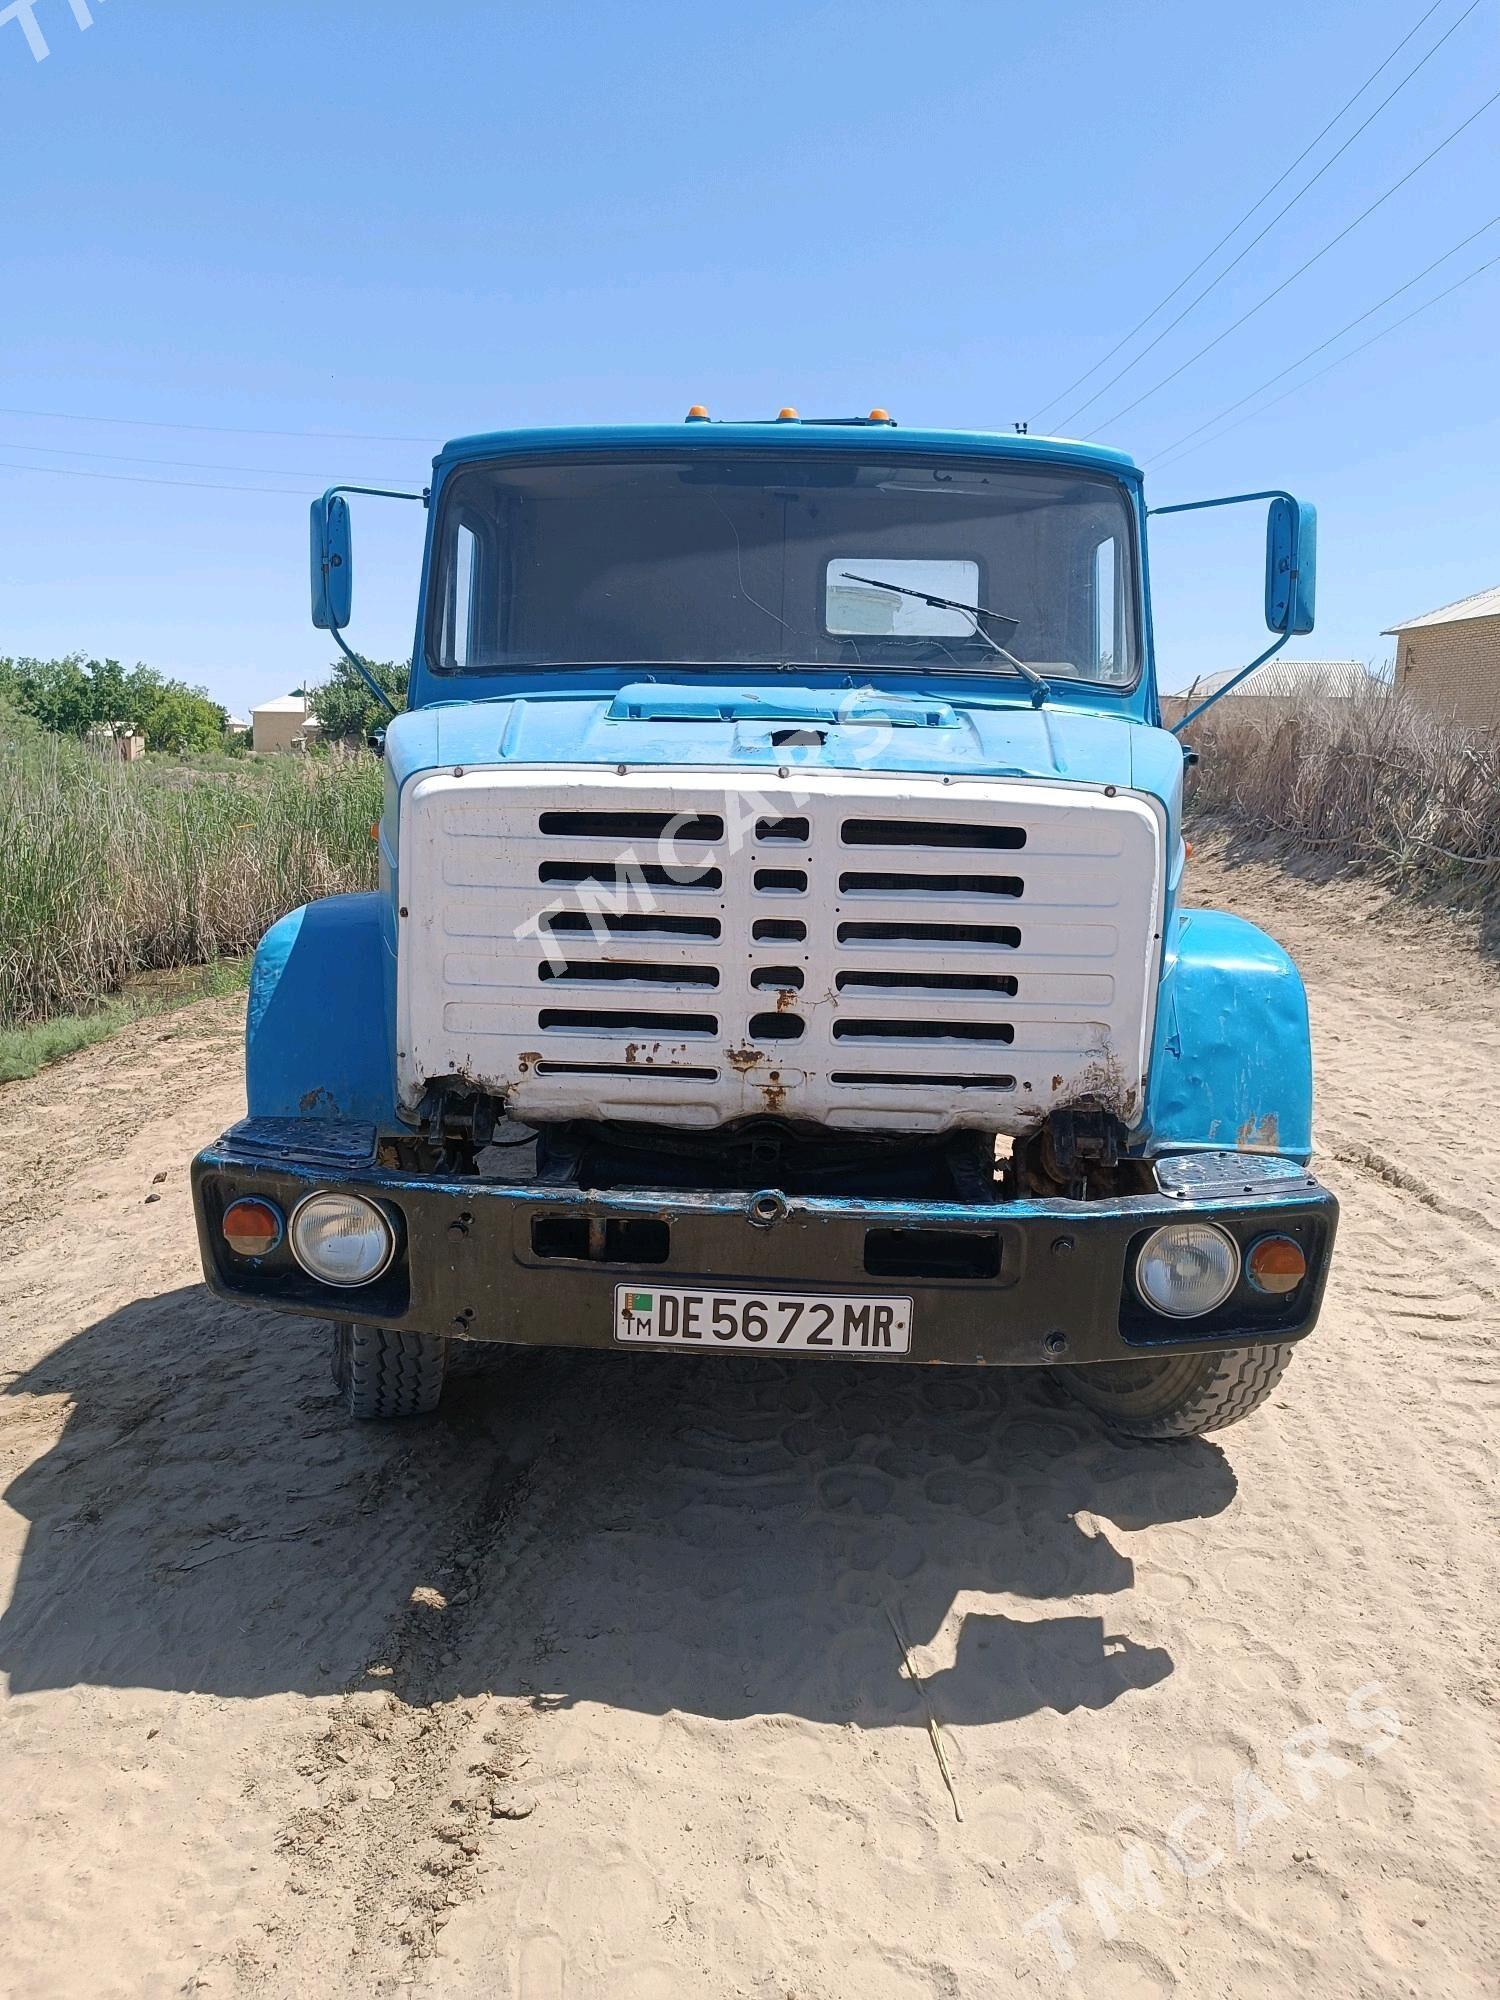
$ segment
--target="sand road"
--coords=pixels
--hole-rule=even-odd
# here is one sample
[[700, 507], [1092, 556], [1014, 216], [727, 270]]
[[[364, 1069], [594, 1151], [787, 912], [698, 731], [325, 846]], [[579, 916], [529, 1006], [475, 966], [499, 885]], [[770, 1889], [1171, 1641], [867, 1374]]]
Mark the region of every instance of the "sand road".
[[321, 1337], [214, 1301], [198, 1281], [185, 1163], [240, 1110], [235, 1008], [216, 1002], [143, 1025], [0, 1096], [0, 1989], [7, 1997], [421, 1993], [502, 2000], [935, 2000], [988, 1995], [1466, 1996], [1496, 1990], [1496, 1420], [1500, 1407], [1500, 984], [1454, 933], [1370, 895], [1199, 856], [1191, 899], [1238, 907], [1288, 942], [1308, 973], [1319, 1062], [1321, 1167], [1345, 1205], [1329, 1310], [1264, 1412], [1216, 1440], [1169, 1448], [1115, 1443], [1027, 1375], [527, 1353], [454, 1386], [442, 1417], [408, 1428], [348, 1429], [335, 1410]]

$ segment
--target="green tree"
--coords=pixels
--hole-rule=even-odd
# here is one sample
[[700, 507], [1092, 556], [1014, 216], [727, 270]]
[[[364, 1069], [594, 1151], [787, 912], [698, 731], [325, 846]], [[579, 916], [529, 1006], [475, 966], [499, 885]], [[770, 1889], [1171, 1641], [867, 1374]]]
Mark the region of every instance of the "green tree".
[[4, 661], [7, 694], [17, 708], [34, 717], [43, 727], [61, 734], [82, 735], [95, 719], [95, 693], [82, 654], [49, 661], [25, 658]]
[[82, 737], [94, 726], [124, 727], [144, 734], [149, 749], [172, 752], [216, 749], [222, 743], [226, 712], [203, 691], [140, 663], [127, 672], [116, 659], [94, 660], [74, 653], [56, 660], [0, 659], [0, 694], [12, 705], [55, 733]]
[[[342, 659], [332, 664], [330, 680], [307, 691], [308, 705], [319, 724], [324, 742], [349, 742], [363, 744], [371, 731], [387, 723], [391, 711], [377, 701], [350, 661]], [[387, 692], [398, 711], [406, 705], [410, 662], [369, 660], [364, 662], [377, 683]]]
[[179, 753], [212, 751], [222, 747], [227, 716], [225, 709], [207, 696], [206, 691], [163, 676], [142, 664], [123, 677], [124, 718], [144, 735], [149, 749]]

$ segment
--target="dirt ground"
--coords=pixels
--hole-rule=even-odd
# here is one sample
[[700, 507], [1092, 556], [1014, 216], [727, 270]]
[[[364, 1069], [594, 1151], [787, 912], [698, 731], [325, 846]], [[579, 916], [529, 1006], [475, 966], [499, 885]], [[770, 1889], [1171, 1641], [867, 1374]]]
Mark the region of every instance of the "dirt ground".
[[1320, 1166], [1345, 1206], [1327, 1315], [1264, 1412], [1212, 1442], [1126, 1447], [1023, 1375], [548, 1353], [455, 1384], [442, 1416], [409, 1428], [346, 1428], [316, 1331], [216, 1302], [199, 1282], [186, 1175], [190, 1154], [240, 1113], [236, 1006], [205, 1002], [0, 1092], [0, 1990], [15, 1997], [418, 1993], [503, 2000], [955, 2000], [955, 1996], [1462, 1996], [1493, 1992], [1497, 1936], [1496, 1422], [1500, 1393], [1500, 984], [1453, 930], [1365, 892], [1199, 855], [1190, 900], [1239, 908], [1289, 944], [1308, 975], [1319, 1068]]

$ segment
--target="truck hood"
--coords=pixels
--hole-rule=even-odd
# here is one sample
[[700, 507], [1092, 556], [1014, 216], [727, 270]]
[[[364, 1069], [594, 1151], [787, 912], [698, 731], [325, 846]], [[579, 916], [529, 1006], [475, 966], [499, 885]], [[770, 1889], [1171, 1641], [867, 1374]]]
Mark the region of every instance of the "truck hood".
[[1177, 739], [1132, 717], [998, 702], [990, 695], [972, 700], [813, 684], [765, 687], [643, 681], [612, 690], [563, 690], [479, 701], [431, 704], [396, 717], [388, 730], [386, 753], [395, 786], [425, 769], [495, 764], [753, 767], [826, 767], [978, 777], [1027, 777], [1143, 791], [1161, 799], [1176, 830], [1183, 759]]

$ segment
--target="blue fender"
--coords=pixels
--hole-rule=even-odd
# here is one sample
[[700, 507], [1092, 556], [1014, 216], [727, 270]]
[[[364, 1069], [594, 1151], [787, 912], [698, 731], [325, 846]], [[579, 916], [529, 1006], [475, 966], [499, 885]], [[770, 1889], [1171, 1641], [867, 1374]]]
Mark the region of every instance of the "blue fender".
[[1306, 1162], [1311, 1152], [1312, 1075], [1307, 1005], [1302, 981], [1294, 962], [1272, 938], [1238, 916], [1211, 910], [1189, 910], [1176, 915], [1160, 992], [1144, 1119], [1134, 1147], [1152, 1154], [1208, 1148], [1274, 1153]]
[[394, 957], [385, 933], [386, 897], [373, 892], [328, 897], [294, 910], [274, 924], [259, 944], [252, 968], [247, 1011], [246, 1060], [248, 1107], [251, 1117], [335, 1118], [373, 1123], [384, 1133], [398, 1128], [394, 1103]]

